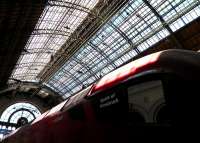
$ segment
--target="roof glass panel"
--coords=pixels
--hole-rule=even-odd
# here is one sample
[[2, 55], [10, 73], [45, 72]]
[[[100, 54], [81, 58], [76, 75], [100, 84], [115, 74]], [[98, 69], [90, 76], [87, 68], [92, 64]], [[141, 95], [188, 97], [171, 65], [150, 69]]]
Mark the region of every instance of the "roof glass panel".
[[188, 23], [199, 17], [199, 4], [200, 4], [199, 0], [149, 0], [151, 5], [156, 9], [159, 14], [160, 15], [162, 16], [165, 21], [165, 22], [169, 24], [172, 31], [175, 31], [186, 25]]
[[[187, 1], [189, 0], [147, 0], [147, 1], [157, 13], [157, 14], [146, 4], [143, 0], [131, 0], [120, 10], [105, 24], [101, 27], [95, 35], [93, 35], [91, 39], [78, 50], [76, 54], [59, 69], [51, 78], [47, 83], [51, 83], [54, 89], [60, 91], [67, 97], [82, 89], [81, 87], [87, 86], [88, 84], [92, 83], [107, 73], [115, 69], [142, 52], [155, 44], [171, 34], [165, 27], [165, 23], [162, 23], [160, 19], [161, 18], [156, 15], [160, 15], [163, 20], [168, 24], [173, 31], [178, 29], [191, 21], [196, 18], [200, 15], [199, 8], [199, 1], [195, 0]], [[52, 81], [58, 80], [65, 86], [55, 85]], [[62, 78], [56, 80], [56, 76], [62, 73]], [[69, 77], [67, 73], [73, 75]], [[180, 26], [175, 26], [178, 24]]]
[[190, 22], [194, 20], [200, 16], [200, 8], [199, 4], [198, 6], [196, 6], [196, 2], [195, 5], [193, 4], [195, 8], [189, 11], [188, 9], [189, 12], [184, 14], [183, 12], [183, 16], [182, 16], [176, 20], [172, 23], [170, 24], [170, 28], [174, 31], [178, 30], [179, 29], [184, 26]]
[[23, 51], [11, 76], [11, 78], [17, 79], [23, 81], [40, 81], [37, 78], [38, 73], [40, 73], [47, 63], [51, 61], [54, 55], [61, 47], [69, 37], [77, 28], [83, 21], [86, 17], [90, 11], [97, 4], [98, 0], [82, 0], [84, 1], [76, 0], [64, 0], [60, 1], [48, 0], [45, 8], [36, 26], [25, 47], [24, 51]]

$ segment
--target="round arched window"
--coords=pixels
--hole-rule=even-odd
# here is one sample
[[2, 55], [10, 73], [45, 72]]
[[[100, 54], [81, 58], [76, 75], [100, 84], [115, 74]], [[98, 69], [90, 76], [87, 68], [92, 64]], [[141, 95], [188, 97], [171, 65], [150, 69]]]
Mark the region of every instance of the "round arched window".
[[24, 103], [24, 102], [22, 103], [16, 103], [8, 107], [2, 114], [0, 120], [4, 122], [13, 123], [19, 125], [17, 126], [21, 126], [31, 122], [37, 117], [41, 114], [38, 108], [33, 105], [29, 103]]

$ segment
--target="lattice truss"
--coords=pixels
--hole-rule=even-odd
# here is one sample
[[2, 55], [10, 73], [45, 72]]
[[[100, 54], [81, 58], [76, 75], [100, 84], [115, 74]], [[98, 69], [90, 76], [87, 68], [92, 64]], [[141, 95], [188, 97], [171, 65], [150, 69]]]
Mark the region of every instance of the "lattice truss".
[[[200, 0], [129, 0], [126, 4], [85, 43], [82, 47], [53, 74], [45, 84], [65, 97], [68, 97], [78, 91], [99, 79], [102, 76], [113, 70], [150, 47], [200, 16]], [[97, 1], [92, 0], [87, 2], [82, 3], [82, 1], [68, 2], [57, 2], [49, 1], [49, 5], [47, 6], [26, 46], [26, 50], [22, 55], [13, 73], [12, 77], [22, 80], [39, 80], [35, 78], [38, 74], [51, 59], [51, 57], [65, 42], [69, 38], [70, 34], [74, 32], [76, 28], [87, 15], [87, 12], [94, 7]]]
[[93, 7], [97, 4], [98, 0], [48, 0], [47, 5], [36, 26], [26, 45], [26, 46], [12, 74], [12, 78], [17, 79], [24, 81], [39, 81], [36, 77], [45, 66], [51, 59], [54, 55], [61, 47], [69, 37], [83, 21]]

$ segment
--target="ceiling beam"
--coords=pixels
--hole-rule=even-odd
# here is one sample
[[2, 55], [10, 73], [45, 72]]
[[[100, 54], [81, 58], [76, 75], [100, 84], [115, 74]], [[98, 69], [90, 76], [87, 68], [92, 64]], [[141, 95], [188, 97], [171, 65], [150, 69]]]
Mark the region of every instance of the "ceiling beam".
[[[55, 60], [50, 63], [48, 63], [48, 66], [44, 68], [44, 70], [37, 76], [44, 82], [48, 81], [48, 80], [68, 59], [69, 61], [70, 57], [74, 55], [81, 47], [84, 44], [96, 33], [98, 29], [104, 25], [123, 5], [129, 1], [127, 0], [110, 0], [108, 1], [100, 1], [90, 13], [84, 21], [84, 24], [78, 27], [76, 31], [75, 31], [61, 48], [58, 52], [59, 53], [64, 53], [62, 54], [66, 56], [55, 56], [54, 58]], [[60, 54], [56, 54], [54, 55], [58, 55]]]

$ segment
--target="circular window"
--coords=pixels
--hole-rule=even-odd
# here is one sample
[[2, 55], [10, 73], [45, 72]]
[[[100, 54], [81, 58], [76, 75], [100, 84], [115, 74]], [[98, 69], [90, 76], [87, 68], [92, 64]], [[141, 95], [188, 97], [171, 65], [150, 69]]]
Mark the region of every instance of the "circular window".
[[7, 108], [2, 114], [0, 120], [4, 122], [13, 123], [18, 124], [16, 125], [21, 126], [31, 122], [37, 117], [41, 114], [38, 108], [33, 105], [29, 103], [16, 103], [12, 105]]

